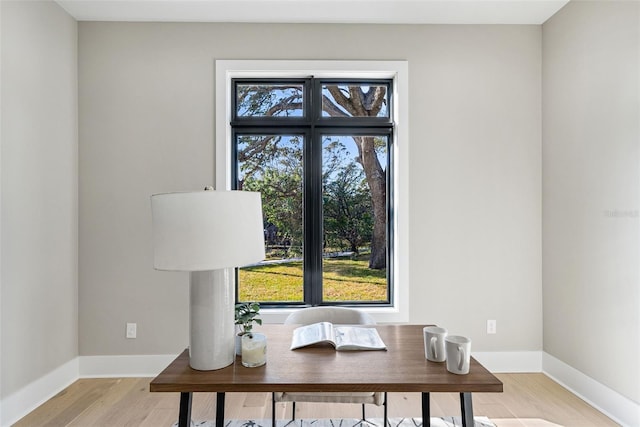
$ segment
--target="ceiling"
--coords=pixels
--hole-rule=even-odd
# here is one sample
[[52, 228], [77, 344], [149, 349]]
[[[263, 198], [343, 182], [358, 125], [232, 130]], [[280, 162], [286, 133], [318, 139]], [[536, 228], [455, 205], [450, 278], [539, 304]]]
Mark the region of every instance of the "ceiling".
[[69, 14], [79, 21], [185, 22], [309, 23], [365, 23], [400, 24], [542, 24], [570, 0], [56, 0]]

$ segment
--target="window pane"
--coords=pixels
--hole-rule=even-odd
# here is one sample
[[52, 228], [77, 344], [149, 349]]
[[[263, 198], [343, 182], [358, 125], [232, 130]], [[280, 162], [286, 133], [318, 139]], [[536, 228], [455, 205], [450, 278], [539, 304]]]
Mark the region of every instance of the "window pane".
[[384, 136], [346, 136], [326, 136], [322, 137], [323, 159], [322, 171], [323, 195], [323, 300], [335, 302], [342, 301], [388, 301], [388, 291], [386, 270], [387, 224], [386, 172], [388, 138]]
[[239, 269], [238, 298], [241, 301], [285, 302], [303, 302], [303, 172], [302, 167], [304, 138], [299, 135], [237, 135], [237, 189], [261, 192], [263, 206], [266, 260], [258, 265]]
[[322, 117], [378, 117], [389, 118], [388, 101], [388, 93], [386, 85], [361, 84], [322, 84]]
[[238, 117], [302, 117], [304, 114], [303, 105], [303, 84], [238, 84], [236, 87], [236, 113]]

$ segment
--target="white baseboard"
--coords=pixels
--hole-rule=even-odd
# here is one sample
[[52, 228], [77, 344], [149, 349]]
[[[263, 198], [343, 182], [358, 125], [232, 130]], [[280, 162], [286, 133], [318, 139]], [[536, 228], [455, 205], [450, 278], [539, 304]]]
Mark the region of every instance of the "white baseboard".
[[477, 360], [492, 373], [521, 373], [542, 372], [542, 351], [524, 351], [522, 352], [472, 352], [473, 357]]
[[79, 371], [80, 378], [132, 377], [155, 377], [177, 357], [177, 353], [173, 355], [124, 355], [102, 356], [80, 356]]
[[640, 404], [633, 401], [611, 389], [547, 353], [543, 353], [543, 372], [555, 381], [567, 388], [573, 393], [618, 423], [625, 427], [640, 427]]
[[2, 419], [0, 424], [3, 426], [9, 426], [16, 422], [78, 379], [79, 375], [79, 358], [75, 358], [55, 369], [49, 373], [2, 399]]

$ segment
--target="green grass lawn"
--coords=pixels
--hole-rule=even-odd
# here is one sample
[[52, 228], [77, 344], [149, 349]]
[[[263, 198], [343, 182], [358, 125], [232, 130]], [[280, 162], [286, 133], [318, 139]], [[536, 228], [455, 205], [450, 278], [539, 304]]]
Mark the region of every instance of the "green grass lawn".
[[[379, 301], [387, 299], [386, 270], [373, 270], [368, 268], [368, 255], [362, 255], [356, 259], [352, 259], [347, 257], [324, 259], [323, 263], [324, 301]], [[301, 260], [283, 263], [257, 266], [240, 269], [239, 301], [245, 301], [295, 302], [303, 300], [303, 270]]]

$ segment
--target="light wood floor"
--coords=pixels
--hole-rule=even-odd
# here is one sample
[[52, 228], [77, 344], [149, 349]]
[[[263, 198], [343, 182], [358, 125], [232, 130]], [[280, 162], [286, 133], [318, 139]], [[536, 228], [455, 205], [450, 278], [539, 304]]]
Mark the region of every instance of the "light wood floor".
[[[149, 393], [150, 378], [116, 378], [112, 379], [80, 379], [14, 425], [21, 427], [49, 426], [62, 427], [68, 426], [81, 427], [117, 426], [148, 427], [170, 426], [176, 421], [178, 413], [179, 393]], [[557, 425], [568, 427], [602, 427], [618, 425], [543, 374], [496, 374], [504, 382], [504, 393], [477, 393], [473, 395], [474, 415], [487, 416], [499, 427], [553, 427]], [[226, 400], [226, 419], [240, 419], [270, 418], [270, 395], [263, 393], [228, 393]], [[301, 403], [296, 406], [297, 418], [359, 418], [360, 410], [358, 405], [307, 404]], [[389, 393], [389, 417], [421, 417], [420, 393]], [[460, 416], [458, 394], [431, 393], [432, 416]], [[215, 394], [195, 393], [192, 414], [194, 420], [213, 420], [215, 412]], [[277, 418], [291, 417], [291, 406], [278, 403]], [[368, 405], [367, 418], [383, 417], [381, 408]]]

